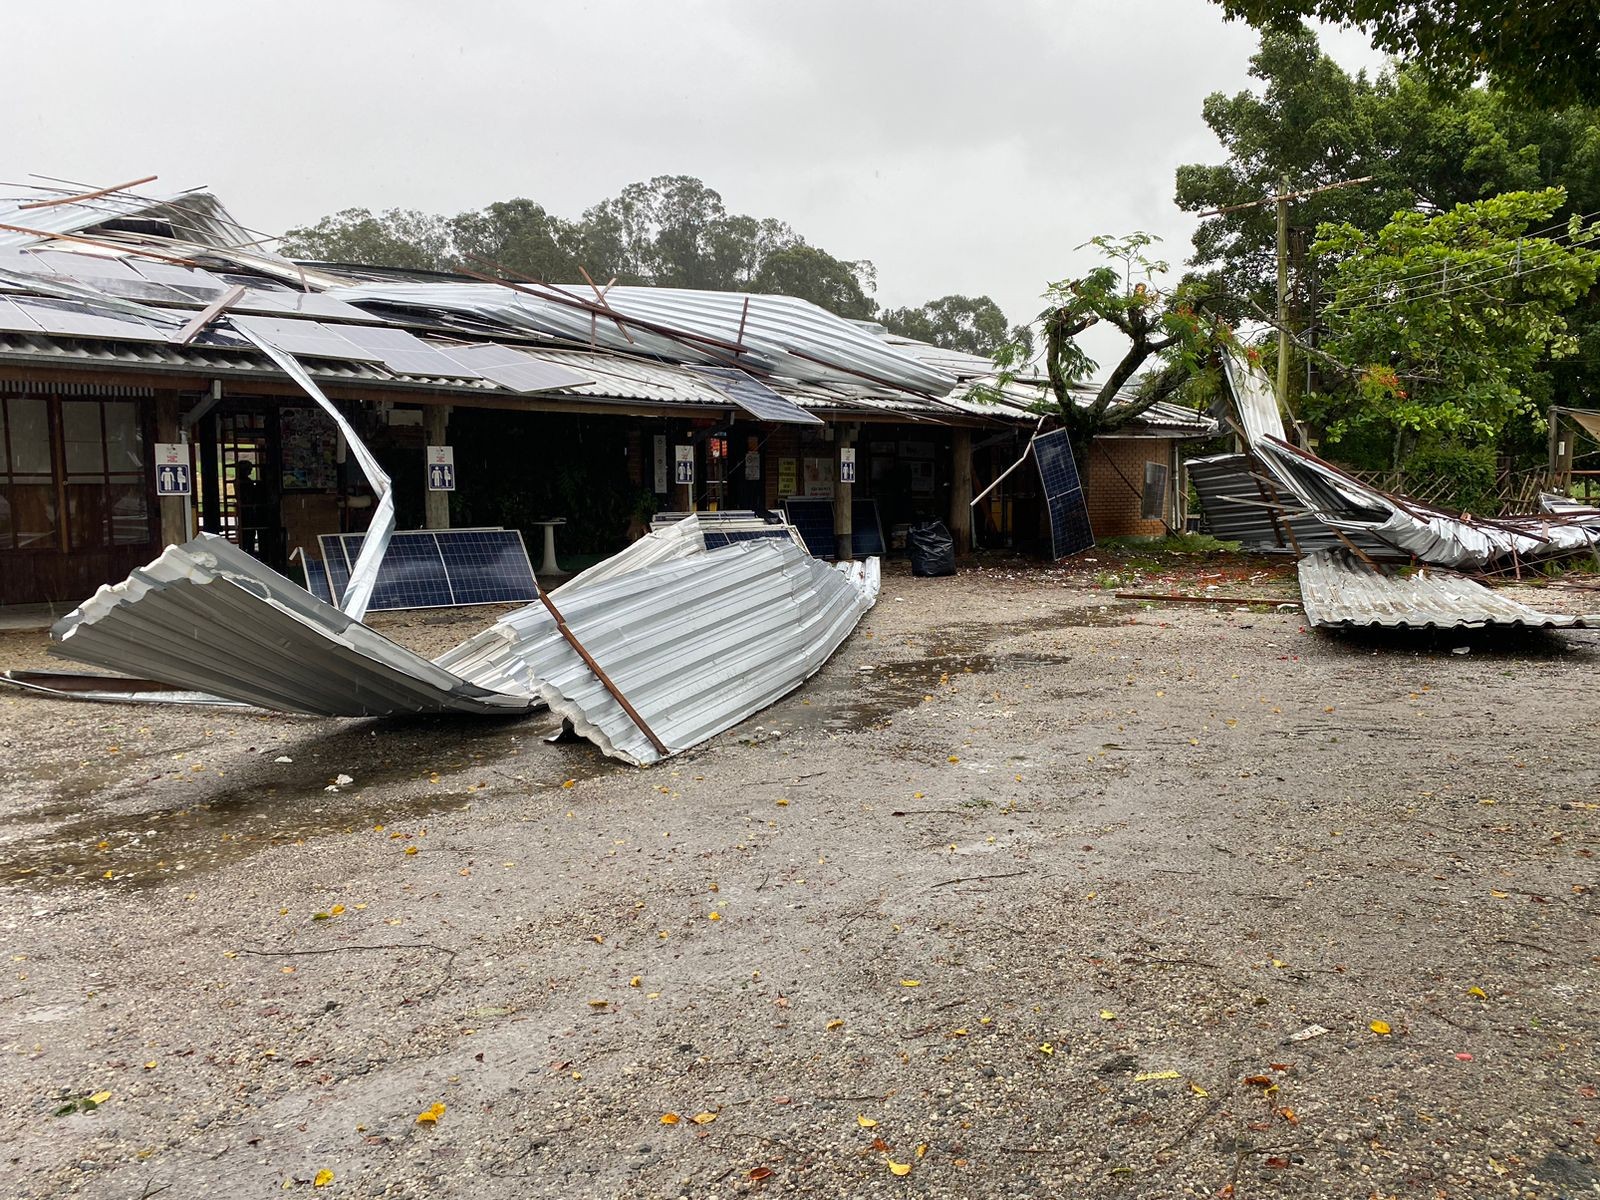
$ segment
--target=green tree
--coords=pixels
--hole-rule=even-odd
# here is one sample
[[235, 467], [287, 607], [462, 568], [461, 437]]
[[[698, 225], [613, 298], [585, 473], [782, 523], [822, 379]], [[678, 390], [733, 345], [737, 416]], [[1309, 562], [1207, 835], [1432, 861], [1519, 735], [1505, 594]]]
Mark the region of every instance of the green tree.
[[1508, 91], [1552, 108], [1573, 102], [1600, 103], [1600, 22], [1589, 0], [1384, 0], [1219, 0], [1229, 18], [1243, 18], [1261, 27], [1278, 28], [1298, 25], [1303, 17], [1361, 29], [1378, 48], [1417, 64], [1435, 80], [1458, 85], [1471, 83], [1486, 73]]
[[798, 244], [774, 251], [766, 256], [750, 284], [754, 291], [792, 296], [807, 300], [840, 316], [853, 319], [871, 319], [876, 307], [869, 294], [875, 287], [875, 273], [870, 262], [845, 262], [813, 246]]
[[1328, 264], [1331, 296], [1322, 318], [1328, 330], [1323, 346], [1334, 359], [1355, 368], [1325, 394], [1310, 398], [1309, 412], [1334, 441], [1392, 437], [1396, 465], [1411, 443], [1493, 444], [1517, 424], [1536, 424], [1545, 389], [1539, 365], [1546, 359], [1568, 356], [1578, 348], [1563, 314], [1595, 284], [1600, 254], [1586, 247], [1600, 236], [1600, 223], [1587, 227], [1572, 217], [1561, 240], [1529, 231], [1546, 223], [1566, 202], [1561, 188], [1503, 194], [1434, 215], [1402, 211], [1374, 235], [1348, 223], [1319, 228], [1314, 254]]
[[[1210, 370], [1218, 351], [1233, 342], [1228, 327], [1208, 312], [1214, 296], [1205, 284], [1187, 278], [1166, 292], [1157, 286], [1157, 277], [1169, 273], [1168, 263], [1149, 258], [1145, 250], [1160, 239], [1138, 231], [1123, 237], [1099, 236], [1090, 241], [1110, 261], [1080, 277], [1050, 284], [1045, 295], [1049, 305], [1040, 317], [1044, 334], [1044, 364], [1049, 386], [1045, 407], [1067, 429], [1083, 479], [1087, 453], [1094, 438], [1121, 428]], [[1087, 403], [1078, 403], [1077, 392], [1098, 366], [1079, 343], [1080, 334], [1103, 322], [1125, 335], [1128, 347]], [[996, 354], [1001, 388], [1014, 380], [1023, 357], [1021, 347], [1013, 343]]]
[[480, 210], [459, 213], [447, 223], [455, 254], [466, 268], [481, 272], [487, 269], [486, 263], [493, 263], [530, 278], [546, 282], [563, 282], [580, 279], [574, 247], [578, 235], [574, 225], [549, 213], [540, 205], [528, 199], [521, 198], [493, 203]]
[[288, 230], [280, 244], [281, 253], [298, 259], [424, 270], [450, 270], [455, 263], [449, 224], [444, 218], [414, 210], [390, 209], [376, 215], [370, 209], [350, 208], [320, 219], [316, 224]]
[[952, 294], [928, 302], [916, 308], [884, 309], [877, 318], [891, 333], [978, 356], [989, 357], [1009, 342], [1022, 346], [1024, 358], [1032, 354], [1032, 331], [1026, 326], [1008, 327], [1005, 315], [996, 302], [988, 296], [971, 297]]

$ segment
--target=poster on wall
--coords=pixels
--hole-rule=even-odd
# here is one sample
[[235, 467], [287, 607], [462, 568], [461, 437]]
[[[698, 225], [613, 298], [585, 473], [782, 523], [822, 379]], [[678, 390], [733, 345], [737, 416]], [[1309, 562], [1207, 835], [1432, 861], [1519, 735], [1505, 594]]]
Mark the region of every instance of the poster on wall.
[[830, 458], [820, 458], [808, 457], [803, 460], [803, 496], [810, 498], [834, 498], [834, 478], [833, 463]]
[[658, 434], [653, 437], [654, 449], [654, 492], [662, 494], [668, 493], [669, 485], [667, 442], [666, 434]]
[[755, 437], [750, 435], [747, 439], [746, 451], [744, 459], [744, 478], [748, 481], [759, 481], [761, 477], [760, 441]]
[[337, 470], [335, 460], [337, 434], [324, 414], [313, 408], [284, 408], [279, 411], [281, 450], [281, 486], [283, 490], [333, 490], [337, 485]]
[[798, 494], [798, 460], [794, 458], [779, 458], [778, 463], [778, 494], [780, 499], [789, 497]]

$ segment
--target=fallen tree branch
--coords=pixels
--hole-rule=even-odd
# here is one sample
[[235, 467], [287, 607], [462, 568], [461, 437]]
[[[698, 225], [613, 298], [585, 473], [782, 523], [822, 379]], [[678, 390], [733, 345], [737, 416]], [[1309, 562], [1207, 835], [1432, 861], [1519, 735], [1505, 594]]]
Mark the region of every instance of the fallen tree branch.
[[930, 885], [935, 888], [968, 882], [983, 881], [1015, 877], [1025, 875], [1028, 871], [1017, 871], [1004, 873], [966, 877], [959, 877]]

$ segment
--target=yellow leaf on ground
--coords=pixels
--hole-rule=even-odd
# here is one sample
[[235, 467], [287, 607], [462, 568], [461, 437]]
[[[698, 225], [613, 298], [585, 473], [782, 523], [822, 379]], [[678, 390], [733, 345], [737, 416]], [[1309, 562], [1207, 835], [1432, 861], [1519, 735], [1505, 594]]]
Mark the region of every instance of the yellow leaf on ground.
[[1191, 1080], [1188, 1085], [1191, 1091], [1198, 1096], [1205, 1097], [1209, 1096], [1208, 1091], [1203, 1087], [1197, 1083]]
[[629, 986], [633, 988], [640, 988], [642, 981], [641, 976], [632, 976], [629, 982]]
[[341, 904], [335, 904], [328, 910], [331, 916], [336, 916], [340, 915], [346, 911], [345, 906]]
[[418, 847], [412, 845], [405, 848], [404, 853], [409, 856], [415, 856], [418, 852]]
[[159, 1064], [155, 1059], [144, 1064], [144, 1070], [155, 1070]]
[[1467, 994], [1482, 999], [1487, 999], [1486, 993], [1480, 987], [1474, 986], [1466, 990]]
[[313, 1186], [319, 1188], [326, 1187], [332, 1184], [335, 1178], [334, 1172], [325, 1168], [318, 1171], [313, 1180]]
[[901, 986], [909, 988], [913, 988], [921, 986], [921, 981], [914, 979], [901, 979], [900, 982]]
[[678, 1113], [672, 1112], [666, 1112], [659, 1119], [660, 1124], [669, 1126], [679, 1124], [681, 1119]]
[[1040, 1052], [1048, 1056], [1054, 1054], [1054, 1048], [1052, 1044], [1048, 1042], [1046, 1042], [1039, 1045], [1038, 1048]]
[[1133, 1078], [1134, 1082], [1154, 1081], [1176, 1079], [1181, 1077], [1181, 1073], [1175, 1070], [1163, 1070], [1165, 1071], [1149, 1072], [1136, 1074]]
[[565, 789], [570, 789], [575, 787], [576, 781], [575, 779], [568, 779], [563, 782], [561, 786]]
[[863, 1114], [858, 1114], [857, 1121], [859, 1126], [863, 1128], [873, 1128], [877, 1126], [878, 1121]]
[[917, 1145], [915, 1152], [915, 1157], [919, 1160], [925, 1156], [929, 1148], [927, 1143], [921, 1143]]
[[900, 1163], [890, 1159], [887, 1162], [888, 1168], [893, 1175], [900, 1176], [904, 1176], [910, 1173], [913, 1166], [909, 1163]]
[[843, 1027], [846, 1023], [841, 1019], [834, 1019], [826, 1022], [826, 1029], [830, 1030], [835, 1030]]
[[708, 914], [707, 919], [711, 921], [720, 921], [722, 917], [719, 911], [713, 911]]
[[88, 1099], [97, 1106], [104, 1104], [110, 1100], [113, 1094], [109, 1091], [103, 1091], [92, 1094]]
[[1381, 1020], [1374, 1020], [1368, 1025], [1372, 1032], [1379, 1035], [1387, 1035], [1391, 1033], [1391, 1027], [1388, 1023]]
[[415, 1120], [417, 1124], [436, 1124], [441, 1116], [446, 1112], [446, 1105], [442, 1103], [435, 1103], [425, 1110], [418, 1114]]
[[694, 1115], [691, 1119], [696, 1125], [705, 1125], [714, 1122], [717, 1118], [717, 1113], [708, 1111], [704, 1111]]
[[1099, 1014], [1101, 1019], [1105, 1021], [1111, 1021], [1116, 1019], [1116, 1013], [1107, 1009], [1102, 1009]]
[[[953, 755], [948, 756], [948, 761], [953, 764], [954, 763], [959, 763], [960, 759], [959, 756]], [[906, 1169], [909, 1170], [909, 1167]]]
[[951, 1037], [963, 1037], [968, 1036], [969, 1030], [963, 1027], [959, 1027], [951, 1031]]
[[587, 1002], [591, 1008], [599, 1009], [603, 1009], [607, 1007], [609, 1001], [602, 999], [592, 999]]

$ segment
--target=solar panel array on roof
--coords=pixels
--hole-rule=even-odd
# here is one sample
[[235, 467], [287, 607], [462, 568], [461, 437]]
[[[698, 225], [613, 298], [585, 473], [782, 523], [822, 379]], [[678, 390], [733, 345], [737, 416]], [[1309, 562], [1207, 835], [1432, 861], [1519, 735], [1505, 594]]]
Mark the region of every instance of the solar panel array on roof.
[[[789, 520], [799, 531], [813, 557], [836, 560], [838, 547], [834, 524], [834, 500], [794, 497], [785, 501], [785, 509]], [[873, 499], [859, 498], [852, 501], [852, 554], [856, 559], [882, 555], [886, 550], [877, 503]]]
[[362, 348], [380, 354], [382, 363], [399, 374], [430, 377], [482, 378], [477, 370], [444, 353], [406, 331], [394, 328], [357, 325], [345, 325], [338, 328], [340, 336]]
[[292, 355], [359, 361], [381, 362], [384, 356], [380, 352], [359, 347], [335, 329], [315, 321], [287, 319], [274, 317], [230, 314], [229, 321]]
[[165, 341], [169, 331], [134, 317], [98, 310], [85, 302], [34, 297], [13, 298], [13, 303], [44, 332], [59, 335], [141, 341]]
[[505, 388], [523, 394], [591, 384], [595, 379], [563, 366], [542, 361], [511, 347], [495, 344], [482, 345], [457, 345], [436, 347], [439, 353]]
[[1094, 547], [1095, 542], [1088, 516], [1084, 494], [1066, 430], [1058, 429], [1032, 439], [1032, 447], [1043, 487], [1051, 528], [1052, 558], [1057, 559]]
[[[378, 571], [369, 610], [399, 610], [529, 601], [538, 598], [537, 585], [519, 530], [485, 529], [395, 531]], [[360, 553], [365, 534], [321, 534], [321, 543], [331, 602], [337, 603], [349, 581], [351, 567]], [[308, 559], [308, 582], [313, 573]]]
[[824, 424], [821, 419], [796, 405], [744, 371], [733, 368], [703, 366], [692, 368], [697, 373], [708, 378], [743, 410], [758, 419], [776, 423], [808, 424], [819, 425]]

